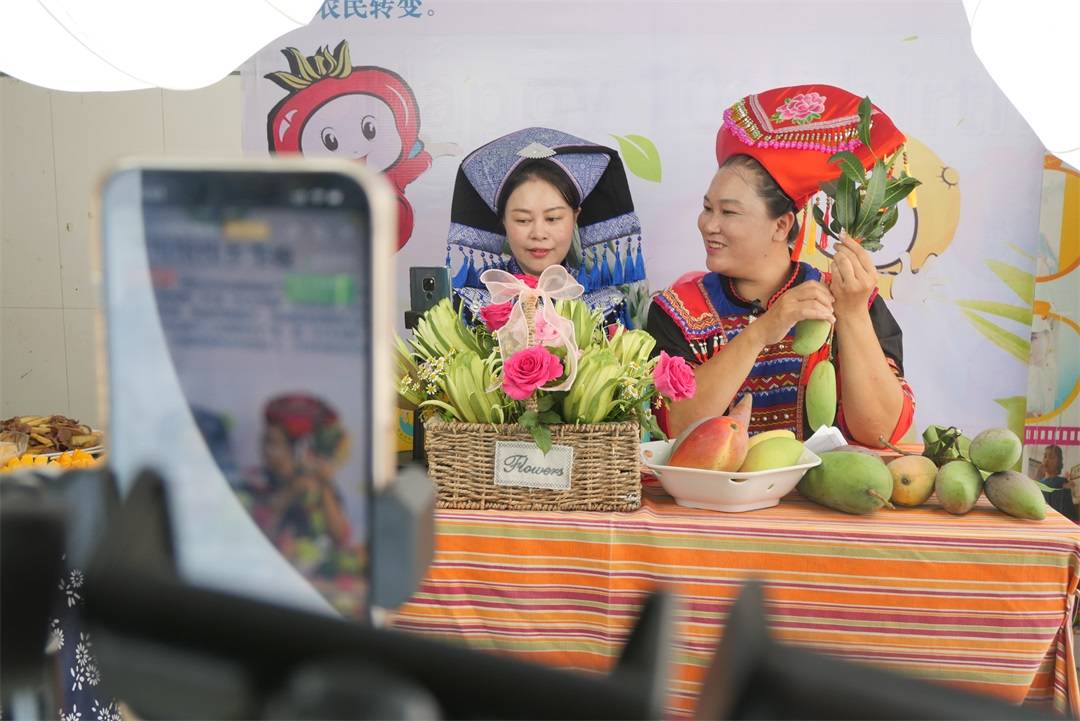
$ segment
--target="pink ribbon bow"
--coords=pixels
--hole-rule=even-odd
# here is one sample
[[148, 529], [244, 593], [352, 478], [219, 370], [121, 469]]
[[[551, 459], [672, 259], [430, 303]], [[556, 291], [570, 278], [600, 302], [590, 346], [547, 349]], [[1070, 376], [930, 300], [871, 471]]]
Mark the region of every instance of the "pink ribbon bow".
[[[540, 387], [546, 391], [558, 391], [570, 388], [577, 373], [578, 361], [578, 352], [573, 322], [556, 312], [555, 305], [556, 300], [572, 300], [580, 297], [585, 289], [560, 265], [551, 265], [542, 272], [534, 289], [515, 276], [503, 270], [491, 269], [482, 272], [480, 279], [490, 292], [492, 303], [501, 303], [517, 299], [513, 306], [509, 319], [496, 333], [504, 362], [517, 352], [529, 347], [530, 330], [535, 342], [536, 334], [536, 324], [540, 318], [547, 327], [545, 331], [551, 339], [543, 343], [550, 347], [563, 347], [566, 351], [566, 376], [562, 383]], [[524, 302], [531, 298], [535, 298], [534, 328], [530, 329], [524, 312]]]

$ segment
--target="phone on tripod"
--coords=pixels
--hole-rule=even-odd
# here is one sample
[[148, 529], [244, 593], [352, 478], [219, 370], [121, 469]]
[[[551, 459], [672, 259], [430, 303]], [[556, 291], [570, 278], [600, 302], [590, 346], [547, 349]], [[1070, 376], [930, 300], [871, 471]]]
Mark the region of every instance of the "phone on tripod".
[[216, 163], [141, 162], [119, 168], [104, 181], [99, 199], [110, 377], [110, 462], [125, 493], [141, 469], [152, 468], [166, 480], [180, 574], [191, 584], [368, 620], [371, 577], [373, 491], [391, 481], [395, 470], [391, 343], [393, 196], [381, 178], [353, 163], [286, 158]]
[[405, 323], [407, 328], [414, 328], [419, 318], [431, 308], [442, 300], [450, 298], [452, 293], [452, 284], [450, 274], [450, 269], [444, 266], [419, 266], [409, 268], [410, 278], [410, 308], [405, 315]]

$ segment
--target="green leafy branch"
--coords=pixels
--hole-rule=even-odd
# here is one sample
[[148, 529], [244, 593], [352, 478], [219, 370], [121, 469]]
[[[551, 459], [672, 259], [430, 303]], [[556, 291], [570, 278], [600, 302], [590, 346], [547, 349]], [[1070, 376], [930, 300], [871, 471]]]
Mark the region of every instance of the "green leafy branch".
[[903, 154], [899, 148], [886, 163], [874, 153], [870, 140], [872, 105], [867, 96], [860, 103], [858, 134], [863, 145], [869, 149], [875, 160], [872, 170], [868, 172], [857, 155], [850, 151], [841, 151], [830, 156], [829, 162], [839, 166], [841, 174], [837, 180], [823, 184], [822, 189], [832, 201], [833, 214], [827, 223], [823, 210], [815, 204], [812, 209], [813, 217], [825, 235], [838, 240], [843, 231], [861, 243], [863, 247], [872, 252], [882, 248], [881, 239], [897, 222], [899, 215], [897, 204], [905, 198], [921, 183], [903, 170], [895, 177], [891, 177], [896, 160]]

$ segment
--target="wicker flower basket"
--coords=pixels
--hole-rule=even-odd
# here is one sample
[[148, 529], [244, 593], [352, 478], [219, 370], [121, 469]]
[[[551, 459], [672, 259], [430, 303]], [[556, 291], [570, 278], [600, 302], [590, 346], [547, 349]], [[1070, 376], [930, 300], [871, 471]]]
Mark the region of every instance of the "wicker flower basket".
[[633, 511], [641, 506], [639, 454], [640, 430], [637, 422], [604, 423], [592, 425], [550, 425], [553, 446], [570, 446], [573, 450], [569, 487], [563, 490], [496, 484], [496, 442], [516, 442], [532, 444], [532, 436], [526, 428], [516, 424], [503, 425], [448, 422], [431, 418], [425, 421], [425, 446], [429, 467], [427, 471], [437, 486], [437, 505], [443, 508], [470, 509], [589, 511]]

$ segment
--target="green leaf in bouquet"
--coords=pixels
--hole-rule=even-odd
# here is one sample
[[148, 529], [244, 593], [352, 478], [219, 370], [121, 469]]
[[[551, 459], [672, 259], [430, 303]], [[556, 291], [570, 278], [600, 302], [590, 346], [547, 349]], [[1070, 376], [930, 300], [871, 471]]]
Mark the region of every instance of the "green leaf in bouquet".
[[887, 185], [884, 197], [882, 201], [882, 207], [887, 207], [894, 206], [910, 194], [910, 193], [922, 183], [915, 178], [908, 176], [892, 179]]
[[488, 390], [493, 380], [490, 364], [480, 358], [474, 351], [459, 351], [450, 358], [444, 386], [449, 403], [454, 407], [460, 419], [467, 422], [482, 423], [490, 423], [500, 416], [498, 410], [502, 404], [502, 398], [498, 392]]
[[884, 232], [880, 224], [874, 226], [870, 232], [866, 235], [861, 244], [863, 248], [870, 252], [874, 252], [880, 249], [881, 245], [880, 241], [884, 234]]
[[596, 389], [593, 398], [594, 402], [584, 409], [584, 413], [581, 417], [581, 422], [590, 424], [601, 423], [607, 419], [615, 404], [615, 394], [618, 387], [619, 378], [612, 378]]
[[452, 418], [459, 421], [463, 419], [456, 409], [452, 406], [440, 400], [434, 399], [429, 399], [419, 404], [419, 408], [424, 408], [433, 407], [440, 408], [447, 412]]
[[545, 426], [541, 425], [537, 425], [530, 428], [531, 433], [536, 444], [545, 455], [552, 449], [552, 438], [550, 430]]
[[622, 367], [612, 351], [608, 348], [601, 346], [594, 346], [582, 354], [578, 367], [578, 373], [572, 385], [563, 400], [563, 418], [567, 423], [596, 422], [589, 419], [599, 414], [601, 419], [607, 416], [612, 404], [616, 386], [623, 373]]
[[551, 425], [552, 424], [560, 424], [562, 421], [561, 415], [553, 411], [549, 410], [539, 414], [539, 419], [540, 423]]
[[471, 350], [481, 355], [483, 350], [473, 331], [468, 328], [458, 312], [453, 309], [452, 302], [448, 299], [443, 299], [424, 314], [418, 323], [413, 335], [413, 344], [423, 357], [430, 358], [448, 355], [453, 350]]
[[554, 406], [555, 399], [551, 394], [546, 394], [539, 397], [537, 403], [537, 410], [541, 412], [548, 411]]
[[881, 249], [883, 246], [878, 237], [873, 239], [865, 239], [860, 244], [864, 249], [871, 253], [875, 252]]
[[[842, 173], [842, 177], [845, 177], [853, 183], [860, 186], [866, 182], [866, 171], [860, 159], [852, 151], [840, 151], [829, 157], [829, 163], [838, 164]], [[833, 193], [826, 193], [836, 198], [839, 191], [839, 182]]]
[[627, 366], [633, 363], [641, 364], [647, 361], [656, 343], [655, 339], [648, 333], [642, 330], [627, 330], [620, 325], [615, 335], [609, 343], [609, 347], [621, 365]]
[[538, 425], [539, 417], [537, 411], [533, 410], [527, 410], [519, 417], [518, 422], [521, 425], [527, 428], [532, 428]]
[[855, 232], [851, 233], [854, 238], [864, 239], [874, 225], [878, 225], [887, 182], [885, 167], [881, 160], [877, 160], [874, 165], [872, 174], [866, 186], [866, 193], [858, 210], [855, 226]]
[[419, 369], [411, 350], [402, 338], [395, 333], [395, 350], [397, 385], [400, 395], [413, 405], [418, 405], [426, 396], [421, 390], [417, 379], [419, 375]]
[[845, 175], [838, 181], [837, 195], [834, 205], [834, 215], [843, 230], [853, 230], [855, 223], [858, 204], [858, 194], [855, 186], [851, 179]]
[[867, 96], [860, 101], [858, 112], [860, 120], [858, 128], [858, 132], [860, 140], [869, 151], [873, 152], [871, 141], [871, 128], [872, 104], [870, 98]]
[[556, 312], [573, 322], [575, 339], [579, 349], [584, 350], [593, 344], [594, 334], [600, 323], [600, 319], [588, 307], [584, 302], [578, 299], [572, 300], [560, 300], [556, 302]]
[[469, 401], [472, 407], [474, 415], [478, 422], [491, 423], [495, 422], [495, 416], [494, 409], [497, 407], [487, 397], [487, 393], [481, 394], [473, 391], [469, 396]]
[[894, 205], [886, 211], [882, 218], [881, 218], [879, 226], [881, 230], [881, 235], [883, 235], [893, 228], [898, 220], [899, 214], [898, 206]]
[[896, 161], [900, 159], [903, 155], [905, 146], [902, 145], [896, 149], [889, 158], [886, 165], [890, 175], [891, 175], [893, 170], [896, 165]]
[[830, 232], [833, 237], [838, 238], [840, 234], [843, 229], [839, 221], [835, 216], [835, 213], [830, 219]]

